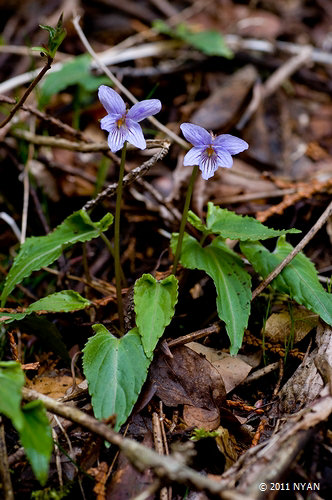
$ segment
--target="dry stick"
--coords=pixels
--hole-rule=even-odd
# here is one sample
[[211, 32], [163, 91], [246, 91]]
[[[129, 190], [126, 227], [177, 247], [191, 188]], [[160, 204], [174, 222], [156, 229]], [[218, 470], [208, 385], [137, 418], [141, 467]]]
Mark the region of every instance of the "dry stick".
[[[30, 184], [29, 177], [30, 163], [33, 158], [34, 154], [34, 145], [30, 142], [28, 149], [28, 155], [24, 169], [23, 176], [23, 207], [22, 211], [21, 234], [20, 243], [22, 244], [25, 242], [27, 226], [28, 219], [29, 201]], [[32, 116], [30, 118], [30, 127], [33, 133], [35, 132], [36, 122], [36, 118]]]
[[[161, 56], [173, 49], [182, 47], [183, 43], [174, 40], [148, 43], [137, 46], [139, 42], [150, 34], [153, 30], [147, 30], [143, 33], [139, 33], [128, 38], [112, 48], [98, 54], [104, 63], [109, 65], [136, 59], [148, 56]], [[236, 51], [252, 51], [272, 54], [278, 51], [294, 55], [300, 53], [303, 49], [303, 45], [294, 44], [287, 42], [278, 41], [274, 43], [265, 40], [251, 39], [245, 39], [235, 35], [230, 34], [225, 36], [225, 41], [231, 50]], [[0, 83], [0, 93], [7, 92], [32, 80], [38, 73], [39, 69], [24, 73], [11, 78], [4, 82]], [[332, 63], [332, 54], [312, 47], [312, 62], [330, 66]], [[52, 66], [51, 71], [59, 71], [64, 65], [59, 62]], [[90, 67], [97, 68], [94, 60]], [[68, 57], [67, 62], [72, 61], [74, 57]], [[188, 14], [191, 7], [188, 7]], [[130, 47], [134, 44], [137, 47]], [[194, 5], [199, 4], [196, 1]], [[168, 22], [172, 25], [174, 23]]]
[[[169, 142], [165, 141], [161, 150], [156, 153], [148, 160], [141, 165], [141, 166], [134, 169], [124, 177], [123, 182], [123, 186], [129, 185], [133, 182], [139, 177], [145, 175], [148, 171], [156, 162], [160, 160], [166, 155], [168, 151], [170, 146]], [[114, 183], [109, 185], [105, 190], [98, 194], [96, 198], [87, 202], [82, 208], [87, 211], [92, 209], [98, 204], [106, 198], [111, 196], [115, 194], [117, 187], [118, 183]]]
[[301, 52], [288, 60], [282, 65], [268, 78], [263, 86], [256, 87], [256, 91], [253, 96], [252, 100], [244, 114], [236, 126], [237, 130], [242, 130], [248, 121], [258, 108], [261, 102], [276, 91], [282, 83], [304, 65], [312, 60], [312, 47], [308, 46], [304, 46]]
[[291, 261], [307, 244], [321, 228], [327, 220], [332, 213], [332, 203], [331, 201], [326, 209], [306, 235], [292, 251], [272, 272], [268, 275], [252, 293], [252, 300], [258, 296], [281, 272]]
[[32, 91], [39, 82], [43, 77], [46, 72], [51, 68], [51, 65], [53, 61], [53, 57], [47, 56], [47, 61], [45, 65], [37, 76], [31, 83], [26, 91], [22, 97], [12, 109], [7, 117], [0, 124], [0, 128], [4, 127], [13, 117], [17, 111], [22, 105], [26, 100]]
[[205, 490], [214, 495], [219, 495], [220, 498], [227, 500], [238, 498], [245, 499], [244, 495], [238, 497], [231, 491], [222, 489], [219, 483], [204, 476], [170, 456], [160, 456], [156, 452], [133, 440], [126, 438], [115, 432], [102, 422], [74, 407], [59, 402], [49, 397], [24, 387], [22, 391], [23, 398], [28, 401], [41, 400], [44, 404], [47, 410], [52, 412], [80, 425], [114, 445], [118, 446], [123, 453], [127, 458], [138, 470], [143, 471], [151, 467], [159, 478], [184, 484], [199, 490]]
[[[100, 59], [99, 57], [92, 48], [79, 25], [80, 16], [76, 16], [72, 21], [78, 35], [86, 49], [90, 54], [99, 66], [103, 71], [116, 85], [131, 102], [136, 103], [138, 102], [131, 92], [123, 85], [107, 67]], [[163, 132], [181, 146], [186, 149], [190, 149], [188, 143], [179, 137], [172, 131], [161, 123], [154, 117], [148, 117], [148, 120], [157, 128]]]

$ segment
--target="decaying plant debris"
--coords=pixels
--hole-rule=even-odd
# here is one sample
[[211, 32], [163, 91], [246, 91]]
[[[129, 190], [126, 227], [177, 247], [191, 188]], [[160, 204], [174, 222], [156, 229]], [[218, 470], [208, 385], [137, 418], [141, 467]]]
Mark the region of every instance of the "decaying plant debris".
[[[0, 190], [0, 278], [3, 283], [21, 243], [30, 236], [43, 236], [60, 225], [67, 216], [81, 209], [92, 212], [95, 221], [114, 211], [120, 157], [110, 151], [99, 122], [105, 113], [97, 99], [98, 86], [112, 83], [129, 106], [150, 96], [160, 99], [163, 105], [160, 114], [143, 122], [148, 148], [140, 152], [128, 146], [122, 208], [121, 262], [127, 283], [122, 289], [126, 330], [135, 327], [134, 284], [146, 272], [161, 281], [170, 275], [173, 259], [169, 246], [170, 235], [178, 230], [191, 168], [182, 164], [189, 145], [180, 133], [180, 123], [191, 122], [219, 134], [233, 134], [248, 142], [250, 148], [234, 159], [233, 169], [218, 169], [208, 183], [199, 177], [195, 183], [191, 208], [204, 221], [208, 202], [254, 218], [276, 229], [299, 229], [303, 233], [287, 235], [295, 251], [264, 280], [253, 279], [250, 319], [239, 354], [231, 358], [224, 324], [217, 318], [215, 286], [207, 275], [178, 266], [179, 299], [174, 316], [156, 350], [145, 382], [129, 420], [115, 433], [116, 415], [103, 422], [94, 418], [80, 355], [97, 322], [111, 330], [118, 323], [117, 298], [110, 246], [99, 238], [66, 250], [54, 265], [47, 266], [17, 286], [0, 312], [0, 361], [19, 361], [26, 375], [23, 403], [41, 400], [51, 422], [54, 445], [47, 483], [42, 487], [34, 476], [10, 418], [0, 417], [0, 493], [7, 500], [15, 498], [183, 499], [331, 498], [332, 329], [316, 315], [270, 287], [271, 282], [301, 250], [315, 264], [321, 284], [331, 293], [331, 187], [332, 159], [331, 48], [330, 31], [332, 8], [327, 1], [244, 2], [231, 0], [68, 2], [34, 0], [30, 2], [1, 2], [2, 24], [0, 103], [0, 147], [2, 180]], [[90, 305], [74, 311], [30, 314], [28, 307], [48, 294], [70, 289], [85, 296]], [[43, 47], [47, 36], [37, 25], [55, 26], [62, 11], [67, 35], [56, 54]], [[214, 38], [198, 42], [194, 33], [216, 30], [224, 36], [223, 55], [214, 51]], [[55, 72], [70, 63], [72, 69], [57, 81]], [[27, 313], [23, 320], [9, 323], [11, 315]], [[48, 73], [50, 78], [43, 89], [34, 78], [46, 81]], [[37, 45], [45, 56], [29, 48]], [[189, 227], [190, 234], [197, 236], [197, 228]], [[239, 248], [233, 239], [229, 247]], [[78, 58], [89, 53], [90, 59]]]

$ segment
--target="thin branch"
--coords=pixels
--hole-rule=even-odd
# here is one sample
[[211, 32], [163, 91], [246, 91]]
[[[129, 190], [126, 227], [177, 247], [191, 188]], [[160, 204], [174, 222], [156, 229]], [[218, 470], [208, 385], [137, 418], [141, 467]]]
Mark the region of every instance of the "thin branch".
[[[123, 186], [129, 185], [133, 182], [139, 177], [141, 177], [146, 174], [149, 170], [155, 163], [163, 158], [168, 152], [170, 146], [169, 142], [165, 141], [162, 146], [161, 150], [154, 154], [150, 159], [145, 162], [140, 166], [134, 169], [124, 177], [123, 182]], [[110, 197], [114, 195], [116, 191], [117, 187], [117, 183], [111, 184], [94, 199], [87, 202], [83, 207], [85, 211], [93, 209], [96, 205], [100, 203], [105, 199]]]
[[0, 124], [0, 128], [4, 127], [13, 117], [18, 110], [26, 100], [32, 91], [43, 77], [46, 72], [51, 68], [51, 65], [53, 61], [53, 57], [47, 56], [47, 61], [45, 65], [40, 72], [36, 77], [31, 83], [26, 91], [22, 97], [12, 109], [9, 114]]
[[[168, 40], [138, 45], [142, 40], [152, 34], [152, 30], [146, 30], [128, 38], [119, 44], [98, 54], [98, 56], [103, 63], [107, 65], [115, 64], [131, 60], [136, 60], [145, 57], [161, 57], [165, 54], [173, 50], [183, 47], [183, 42], [179, 42], [174, 40]], [[278, 51], [289, 54], [296, 55], [302, 51], [303, 45], [280, 41], [273, 43], [265, 40], [241, 38], [237, 35], [230, 34], [225, 36], [225, 42], [232, 51], [252, 51], [273, 54]], [[39, 69], [21, 74], [0, 83], [0, 93], [8, 92], [13, 89], [30, 81], [38, 74]], [[332, 54], [327, 52], [313, 47], [312, 56], [312, 61], [315, 63], [332, 66]], [[63, 63], [54, 63], [51, 69], [52, 72], [58, 71], [63, 67]], [[93, 60], [91, 64], [91, 70], [99, 66]], [[68, 57], [67, 62], [73, 61], [74, 57]], [[130, 45], [137, 45], [133, 47]]]
[[204, 490], [225, 500], [233, 500], [237, 499], [246, 500], [245, 496], [238, 496], [233, 490], [223, 490], [218, 482], [210, 479], [195, 471], [177, 460], [172, 456], [161, 456], [153, 450], [133, 440], [126, 438], [115, 432], [102, 422], [74, 407], [59, 402], [49, 397], [27, 388], [22, 389], [23, 398], [28, 401], [41, 400], [44, 404], [47, 410], [52, 412], [80, 425], [114, 445], [118, 446], [122, 452], [127, 458], [138, 470], [142, 471], [151, 468], [160, 479], [165, 479], [190, 486], [198, 490]]
[[[90, 44], [84, 34], [79, 24], [80, 16], [76, 16], [72, 21], [76, 31], [79, 37], [86, 49], [90, 54], [99, 66], [103, 71], [110, 79], [123, 93], [131, 102], [136, 103], [138, 102], [136, 98], [133, 95], [116, 77], [107, 67], [92, 48]], [[185, 149], [189, 149], [188, 143], [179, 137], [172, 131], [161, 123], [155, 118], [151, 116], [147, 118], [153, 125], [164, 133]]]
[[286, 258], [268, 275], [252, 293], [252, 300], [258, 296], [281, 272], [291, 261], [298, 253], [302, 251], [307, 244], [315, 235], [321, 228], [325, 223], [332, 213], [332, 203], [331, 201], [326, 209], [314, 225], [305, 236]]
[[109, 147], [106, 141], [100, 143], [96, 142], [89, 143], [83, 142], [76, 142], [61, 138], [58, 137], [44, 136], [34, 134], [26, 130], [19, 129], [11, 130], [11, 135], [17, 138], [25, 140], [33, 144], [41, 146], [52, 147], [74, 151], [77, 151], [85, 153], [88, 152], [99, 152], [108, 151]]
[[273, 72], [262, 86], [256, 87], [252, 100], [247, 109], [236, 126], [237, 130], [242, 130], [251, 117], [258, 108], [262, 101], [274, 93], [282, 84], [289, 77], [312, 60], [312, 52], [313, 50], [311, 46], [303, 46], [301, 52], [293, 56], [280, 66]]

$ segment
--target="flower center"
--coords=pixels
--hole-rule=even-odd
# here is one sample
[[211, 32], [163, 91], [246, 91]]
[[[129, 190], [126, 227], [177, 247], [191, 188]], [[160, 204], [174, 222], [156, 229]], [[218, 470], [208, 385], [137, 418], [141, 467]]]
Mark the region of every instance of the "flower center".
[[206, 150], [206, 152], [209, 158], [210, 157], [215, 153], [215, 152], [211, 143]]
[[120, 128], [122, 127], [125, 122], [125, 115], [123, 116], [119, 119], [116, 122], [117, 127]]

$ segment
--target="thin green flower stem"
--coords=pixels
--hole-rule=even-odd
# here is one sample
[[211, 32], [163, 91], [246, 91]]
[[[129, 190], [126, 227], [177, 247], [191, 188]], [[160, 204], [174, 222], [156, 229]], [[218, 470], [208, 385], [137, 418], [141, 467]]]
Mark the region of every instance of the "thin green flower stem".
[[115, 213], [114, 232], [114, 252], [115, 274], [116, 283], [117, 301], [118, 313], [119, 317], [120, 331], [121, 336], [123, 336], [125, 332], [124, 329], [124, 319], [122, 299], [121, 267], [120, 260], [120, 225], [121, 207], [122, 193], [125, 162], [126, 157], [127, 141], [125, 141], [122, 150], [118, 186], [117, 186], [116, 209]]
[[178, 240], [176, 251], [174, 259], [172, 272], [175, 276], [181, 252], [182, 244], [187, 218], [189, 208], [195, 180], [197, 175], [198, 169], [198, 165], [195, 165], [193, 169], [187, 191], [182, 217], [180, 225]]
[[[114, 249], [110, 241], [104, 233], [101, 233], [100, 236], [104, 242], [112, 257], [115, 258], [114, 255]], [[122, 283], [126, 288], [127, 286], [127, 281], [124, 275], [123, 270], [121, 265], [120, 263], [121, 275], [121, 279]]]

